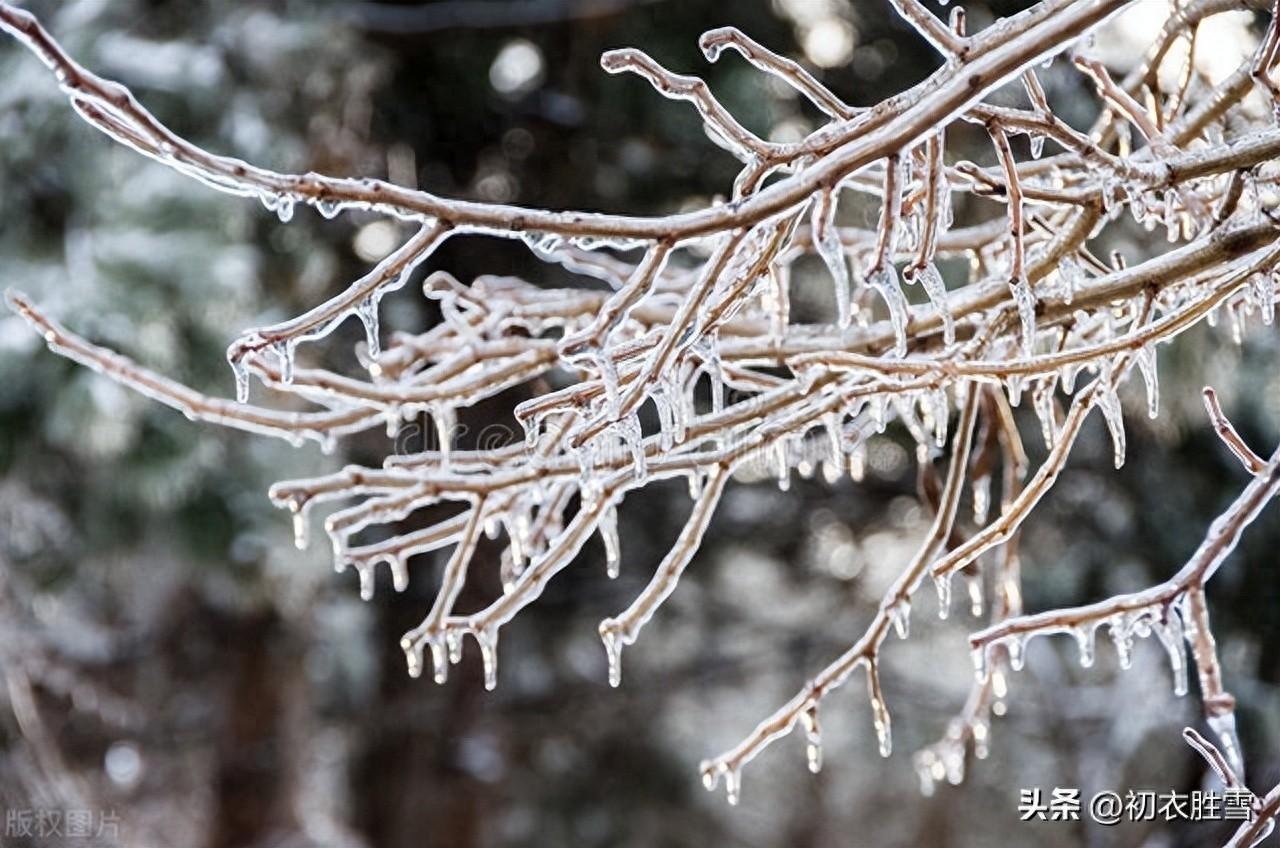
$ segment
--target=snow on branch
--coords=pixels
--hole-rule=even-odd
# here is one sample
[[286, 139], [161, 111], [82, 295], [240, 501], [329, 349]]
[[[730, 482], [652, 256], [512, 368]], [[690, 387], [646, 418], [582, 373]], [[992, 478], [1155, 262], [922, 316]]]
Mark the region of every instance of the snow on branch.
[[[770, 142], [747, 130], [698, 75], [668, 70], [633, 46], [605, 53], [604, 70], [641, 76], [659, 95], [693, 105], [709, 137], [741, 162], [728, 202], [654, 218], [545, 210], [446, 198], [377, 180], [281, 173], [200, 148], [171, 131], [126, 89], [76, 63], [32, 14], [0, 1], [0, 26], [50, 68], [75, 112], [110, 138], [215, 190], [258, 200], [287, 224], [301, 204], [327, 217], [360, 209], [413, 227], [399, 248], [339, 293], [286, 322], [249, 330], [228, 345], [237, 401], [205, 396], [77, 336], [16, 291], [7, 299], [54, 350], [195, 419], [330, 448], [340, 436], [383, 426], [393, 438], [406, 418], [431, 417], [439, 444], [415, 453], [389, 452], [380, 468], [356, 467], [274, 485], [270, 499], [292, 514], [297, 545], [306, 547], [315, 509], [339, 503], [322, 521], [338, 568], [357, 571], [363, 596], [372, 596], [378, 565], [388, 567], [396, 591], [409, 585], [411, 557], [450, 548], [435, 604], [402, 640], [410, 671], [444, 680], [470, 637], [480, 647], [488, 687], [498, 683], [499, 634], [599, 534], [612, 578], [624, 560], [616, 513], [628, 494], [660, 479], [684, 478], [692, 501], [685, 528], [632, 605], [599, 625], [614, 686], [621, 681], [621, 649], [634, 644], [696, 558], [723, 492], [743, 467], [764, 463], [784, 489], [795, 472], [861, 480], [867, 435], [898, 426], [915, 441], [934, 523], [858, 639], [730, 750], [703, 763], [704, 779], [739, 800], [743, 767], [774, 741], [801, 727], [814, 771], [822, 766], [821, 701], [861, 669], [882, 754], [891, 754], [890, 710], [879, 677], [889, 632], [905, 638], [917, 590], [932, 576], [945, 616], [957, 573], [967, 580], [969, 607], [991, 623], [970, 638], [978, 668], [971, 694], [941, 740], [914, 757], [924, 786], [962, 779], [968, 755], [985, 755], [1011, 670], [1021, 667], [1026, 640], [1049, 633], [1073, 633], [1088, 663], [1098, 627], [1107, 627], [1125, 663], [1133, 638], [1155, 634], [1168, 650], [1178, 693], [1186, 691], [1188, 645], [1216, 743], [1187, 736], [1232, 786], [1242, 762], [1204, 595], [1246, 527], [1280, 490], [1280, 451], [1264, 461], [1243, 442], [1206, 389], [1211, 424], [1253, 477], [1181, 570], [1160, 586], [1071, 609], [1023, 613], [1018, 534], [1061, 475], [1086, 420], [1097, 409], [1111, 436], [1116, 467], [1125, 461], [1125, 428], [1118, 393], [1136, 371], [1145, 387], [1149, 415], [1160, 414], [1157, 351], [1191, 327], [1222, 318], [1238, 339], [1251, 316], [1273, 323], [1280, 230], [1274, 203], [1280, 128], [1249, 96], [1277, 99], [1272, 73], [1280, 51], [1274, 12], [1259, 51], [1219, 85], [1206, 85], [1190, 62], [1173, 92], [1160, 88], [1161, 69], [1173, 45], [1207, 17], [1241, 7], [1221, 0], [1189, 0], [1166, 22], [1139, 68], [1121, 80], [1086, 48], [1094, 31], [1133, 0], [1051, 0], [971, 34], [959, 9], [944, 22], [916, 0], [889, 0], [893, 9], [941, 54], [942, 65], [924, 81], [869, 109], [851, 107], [805, 68], [730, 27], [707, 31], [699, 45], [712, 63], [729, 50], [806, 97], [826, 121], [801, 141]], [[540, 262], [602, 281], [606, 289], [548, 288], [501, 276], [464, 281], [432, 268], [421, 291], [440, 306], [441, 321], [419, 332], [382, 333], [379, 300], [408, 285], [446, 239], [462, 233], [522, 241]], [[455, 444], [457, 412], [520, 385], [535, 393], [513, 410], [524, 438], [466, 448]], [[293, 365], [298, 344], [321, 341], [350, 316], [366, 330], [351, 374]], [[503, 595], [470, 614], [454, 609], [482, 536], [501, 540]], [[800, 324], [790, 310], [793, 265], [810, 254], [822, 259], [836, 308], [820, 320]], [[1097, 95], [1094, 126], [1079, 130], [1055, 115], [1040, 76], [1085, 74]], [[1167, 238], [1169, 249], [1105, 262], [1093, 250], [1124, 215]], [[996, 167], [949, 158], [948, 128], [959, 120], [983, 126]], [[875, 197], [881, 211], [872, 231], [841, 223], [849, 192]], [[1275, 819], [1280, 790], [1270, 792], [1236, 841], [1246, 845]], [[956, 228], [951, 209], [958, 193], [991, 210], [983, 222]], [[438, 504], [446, 517], [408, 533], [391, 525]], [[1045, 447], [1023, 445], [1017, 418], [1035, 416]], [[988, 98], [1007, 85], [1026, 98], [1024, 107]], [[942, 274], [940, 262], [966, 259], [967, 272]], [[247, 403], [255, 379], [271, 402]], [[933, 467], [945, 450], [948, 472], [939, 484]], [[982, 591], [984, 571], [996, 589], [988, 609]]]

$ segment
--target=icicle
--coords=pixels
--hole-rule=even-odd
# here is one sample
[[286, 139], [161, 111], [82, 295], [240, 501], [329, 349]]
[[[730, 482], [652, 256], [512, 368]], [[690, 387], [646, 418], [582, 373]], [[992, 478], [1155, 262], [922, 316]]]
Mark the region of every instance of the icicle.
[[379, 334], [378, 300], [374, 295], [370, 295], [362, 300], [355, 310], [365, 329], [369, 357], [377, 357], [381, 353]]
[[315, 207], [320, 215], [326, 219], [331, 220], [335, 218], [340, 212], [343, 204], [339, 201], [327, 198], [316, 200]]
[[1164, 197], [1164, 222], [1167, 233], [1167, 241], [1171, 243], [1178, 241], [1181, 234], [1180, 222], [1177, 212], [1177, 206], [1180, 201], [1179, 195], [1175, 189], [1171, 188], [1166, 190]]
[[423, 660], [423, 646], [421, 641], [407, 635], [401, 639], [400, 645], [406, 656], [407, 668], [409, 676], [416, 679], [421, 675]]
[[486, 690], [492, 690], [496, 688], [497, 678], [496, 633], [491, 627], [473, 632], [481, 651], [482, 661], [484, 672], [484, 683]]
[[1017, 373], [1008, 375], [1005, 381], [1006, 391], [1010, 404], [1015, 407], [1020, 406], [1023, 389], [1023, 385], [1024, 379], [1022, 375]]
[[811, 225], [813, 244], [832, 276], [836, 302], [837, 324], [842, 330], [850, 325], [853, 315], [850, 303], [850, 277], [847, 261], [835, 221], [837, 204], [835, 193], [829, 189], [823, 191], [814, 204]]
[[1063, 298], [1066, 304], [1072, 304], [1075, 292], [1084, 281], [1084, 271], [1074, 254], [1068, 254], [1061, 259], [1058, 266], [1058, 276], [1060, 285], [1063, 290]]
[[234, 375], [237, 402], [242, 404], [248, 402], [249, 392], [249, 373], [242, 357], [229, 352], [227, 358]]
[[1115, 616], [1108, 621], [1110, 633], [1116, 648], [1119, 663], [1122, 670], [1130, 668], [1132, 657], [1132, 637], [1122, 616]]
[[1034, 350], [1036, 326], [1036, 298], [1028, 281], [1024, 278], [1010, 280], [1010, 287], [1018, 310], [1022, 333], [1022, 347], [1024, 356], [1031, 356]]
[[906, 355], [907, 348], [906, 333], [909, 316], [907, 302], [900, 285], [896, 271], [892, 265], [886, 263], [871, 270], [866, 283], [878, 292], [885, 301], [895, 336], [894, 356], [900, 358]]
[[579, 465], [579, 489], [583, 508], [593, 508], [600, 486], [595, 476], [594, 465], [594, 454], [593, 441], [575, 451], [575, 455]]
[[527, 418], [520, 419], [525, 435], [525, 445], [526, 451], [533, 451], [536, 447], [543, 416], [541, 415], [534, 415]]
[[935, 587], [937, 591], [938, 599], [938, 615], [940, 619], [944, 620], [948, 618], [951, 606], [952, 592], [952, 575], [948, 573], [935, 576]]
[[387, 561], [392, 577], [393, 589], [400, 594], [408, 588], [409, 578], [407, 563], [403, 554], [398, 553], [390, 556]]
[[455, 664], [461, 661], [462, 655], [462, 635], [457, 631], [450, 629], [445, 631], [445, 642], [449, 662]]
[[441, 403], [432, 408], [431, 416], [435, 425], [443, 469], [449, 468], [454, 432], [456, 428], [456, 414], [454, 408], [447, 404]]
[[309, 543], [309, 523], [306, 511], [301, 508], [295, 500], [289, 504], [293, 512], [292, 520], [295, 547], [299, 550], [305, 550]]
[[670, 451], [674, 442], [674, 432], [673, 411], [671, 405], [671, 399], [666, 396], [665, 388], [660, 386], [653, 389], [651, 396], [659, 418], [659, 440], [662, 451]]
[[1076, 628], [1072, 631], [1078, 643], [1080, 656], [1080, 663], [1083, 668], [1089, 668], [1093, 666], [1095, 654], [1095, 637], [1096, 631], [1092, 624]]
[[615, 579], [619, 576], [620, 564], [620, 548], [617, 524], [617, 515], [615, 506], [611, 503], [602, 513], [598, 525], [598, 529], [606, 551], [606, 572], [609, 579]]
[[1126, 189], [1131, 213], [1135, 222], [1139, 224], [1148, 224], [1148, 218], [1149, 208], [1144, 194], [1142, 189], [1137, 187], [1127, 186]]
[[1074, 393], [1076, 379], [1081, 370], [1080, 364], [1069, 364], [1063, 366], [1060, 370], [1060, 377], [1062, 386], [1065, 392], [1070, 395]]
[[980, 574], [975, 574], [967, 577], [967, 585], [970, 604], [971, 617], [979, 618], [983, 615], [984, 607], [984, 595], [982, 578]]
[[773, 448], [775, 471], [778, 486], [781, 491], [788, 491], [790, 484], [790, 465], [788, 455], [788, 447], [786, 438], [780, 438], [775, 441]]
[[877, 433], [884, 434], [887, 424], [886, 403], [883, 395], [875, 395], [871, 400], [871, 419]]
[[434, 682], [438, 685], [442, 685], [447, 682], [449, 661], [450, 657], [447, 647], [441, 643], [441, 637], [437, 636], [429, 640], [429, 645], [432, 657]]
[[889, 606], [888, 615], [896, 633], [899, 638], [905, 640], [909, 635], [911, 604], [909, 598], [904, 598]]
[[1262, 320], [1265, 325], [1271, 325], [1275, 318], [1275, 308], [1277, 271], [1274, 270], [1268, 273], [1260, 273], [1254, 277], [1254, 290], [1261, 314]]
[[971, 483], [974, 520], [976, 524], [981, 525], [986, 523], [989, 511], [990, 503], [991, 475], [987, 474], [973, 478]]
[[642, 433], [638, 415], [633, 414], [619, 424], [619, 431], [632, 457], [634, 479], [638, 485], [642, 485], [648, 478], [647, 460], [643, 444]]
[[1151, 419], [1157, 418], [1159, 411], [1159, 391], [1157, 361], [1155, 349], [1153, 344], [1146, 344], [1136, 354], [1137, 363], [1146, 387], [1148, 406], [1148, 414]]
[[943, 278], [933, 263], [929, 263], [916, 274], [916, 278], [922, 286], [931, 303], [943, 321], [944, 341], [947, 346], [955, 343], [955, 324], [954, 317], [949, 307], [946, 287]]
[[1231, 322], [1231, 331], [1232, 341], [1237, 347], [1243, 345], [1244, 327], [1244, 321], [1241, 313], [1242, 311], [1238, 302], [1234, 301], [1227, 304], [1226, 308]]
[[1039, 385], [1033, 392], [1033, 406], [1041, 426], [1042, 436], [1047, 450], [1051, 450], [1056, 442], [1056, 425], [1053, 392], [1053, 382], [1051, 377]]
[[274, 209], [281, 223], [289, 223], [293, 216], [295, 202], [292, 197], [285, 195], [278, 196], [274, 205]]
[[823, 415], [823, 425], [828, 439], [829, 457], [833, 465], [837, 464], [843, 456], [841, 433], [841, 426], [842, 416], [837, 412], [832, 411]]
[[920, 791], [923, 796], [930, 797], [934, 794], [935, 786], [937, 780], [935, 776], [937, 770], [942, 768], [942, 764], [933, 751], [927, 749], [919, 753], [915, 759], [914, 765], [920, 782]]
[[394, 439], [397, 437], [402, 420], [402, 414], [400, 408], [394, 404], [386, 408], [383, 412], [385, 420], [386, 432], [387, 438]]
[[738, 805], [740, 800], [741, 780], [740, 771], [735, 768], [725, 770], [725, 780], [726, 796], [728, 804], [732, 806]]
[[280, 363], [280, 381], [285, 385], [291, 385], [293, 381], [295, 340], [287, 339], [277, 342], [273, 346], [273, 350]]
[[[1103, 179], [1102, 190], [1104, 211], [1107, 217], [1113, 220], [1118, 216], [1122, 209], [1121, 205], [1118, 201], [1120, 185], [1119, 179], [1113, 174], [1108, 173]], [[1119, 125], [1127, 128], [1127, 123]]]
[[866, 454], [865, 443], [860, 442], [853, 447], [848, 456], [850, 478], [855, 482], [861, 482], [865, 477]]
[[843, 417], [840, 413], [832, 411], [823, 415], [823, 425], [828, 439], [828, 454], [823, 464], [823, 475], [826, 482], [830, 485], [834, 485], [839, 479], [842, 474], [844, 463], [844, 456], [841, 435], [841, 424]]
[[932, 418], [934, 433], [934, 439], [936, 446], [940, 448], [945, 446], [946, 442], [949, 414], [949, 407], [945, 388], [940, 386], [928, 392], [927, 396], [929, 413]]
[[769, 287], [766, 291], [768, 295], [768, 302], [764, 308], [770, 318], [770, 336], [774, 343], [780, 343], [790, 319], [789, 314], [789, 292], [790, 266], [782, 266], [777, 263], [772, 263], [769, 268]]
[[620, 414], [620, 403], [619, 380], [615, 362], [609, 352], [601, 351], [596, 356], [596, 362], [605, 390], [607, 408], [610, 419], [616, 419]]
[[609, 685], [614, 688], [620, 686], [622, 677], [621, 664], [621, 658], [622, 644], [613, 629], [607, 626], [607, 623], [602, 623], [599, 630], [606, 654], [608, 663], [608, 675]]
[[363, 601], [371, 601], [374, 595], [374, 573], [370, 564], [362, 562], [355, 564], [359, 582], [359, 592], [360, 596]]
[[709, 344], [706, 355], [707, 371], [712, 413], [717, 414], [723, 411], [724, 407], [725, 393], [723, 370], [718, 344]]
[[1042, 135], [1034, 133], [1029, 133], [1030, 153], [1033, 159], [1040, 159], [1043, 153], [1045, 137]]
[[983, 718], [974, 718], [972, 726], [972, 733], [974, 744], [974, 755], [977, 760], [986, 760], [990, 751], [988, 742], [990, 735], [990, 726], [987, 720]]
[[1011, 669], [1014, 671], [1022, 671], [1025, 661], [1025, 645], [1023, 637], [1018, 634], [1011, 636], [1004, 642], [1008, 656]]
[[892, 752], [892, 740], [890, 715], [881, 690], [876, 666], [873, 662], [867, 666], [869, 695], [874, 725], [879, 745], [879, 752], [882, 757], [889, 757]]
[[704, 788], [708, 791], [713, 791], [717, 785], [720, 772], [716, 767], [711, 764], [703, 762], [700, 769]]
[[1099, 406], [1103, 414], [1113, 442], [1114, 460], [1115, 468], [1120, 469], [1125, 462], [1126, 446], [1125, 433], [1119, 399], [1115, 391], [1105, 386], [1100, 386]]
[[666, 394], [670, 401], [673, 433], [673, 439], [676, 444], [682, 443], [686, 440], [688, 422], [690, 414], [691, 399], [688, 394], [682, 390], [680, 379], [671, 380]]
[[695, 469], [686, 476], [690, 499], [696, 501], [701, 495], [703, 488], [703, 476], [699, 471]]
[[1219, 739], [1221, 744], [1219, 746], [1227, 761], [1237, 775], [1244, 773], [1242, 756], [1237, 734], [1234, 712], [1227, 712], [1219, 715], [1209, 715], [1207, 721], [1210, 728]]
[[1167, 622], [1157, 622], [1154, 628], [1157, 636], [1168, 654], [1173, 678], [1173, 690], [1176, 697], [1186, 696], [1188, 689], [1188, 674], [1185, 641], [1181, 620], [1176, 612], [1169, 610]]
[[806, 750], [808, 767], [811, 773], [817, 774], [821, 770], [823, 759], [823, 751], [817, 704], [815, 703], [807, 707], [801, 714], [800, 719], [806, 735]]
[[989, 675], [989, 670], [987, 660], [987, 652], [985, 644], [971, 649], [971, 657], [977, 681], [984, 684], [988, 681]]

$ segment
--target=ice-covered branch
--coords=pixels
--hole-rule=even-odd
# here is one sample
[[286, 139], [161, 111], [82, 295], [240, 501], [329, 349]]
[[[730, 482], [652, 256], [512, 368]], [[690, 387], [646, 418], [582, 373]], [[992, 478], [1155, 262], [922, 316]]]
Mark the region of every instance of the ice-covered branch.
[[1174, 576], [1158, 586], [1084, 606], [1017, 617], [973, 634], [970, 638], [979, 675], [984, 675], [992, 646], [1004, 645], [1015, 669], [1020, 668], [1026, 643], [1036, 636], [1067, 632], [1079, 641], [1082, 663], [1092, 664], [1096, 629], [1106, 625], [1115, 644], [1123, 668], [1129, 665], [1133, 638], [1155, 634], [1168, 652], [1173, 669], [1175, 694], [1187, 692], [1186, 643], [1190, 645], [1199, 675], [1207, 719], [1221, 740], [1226, 757], [1236, 774], [1242, 771], [1241, 756], [1234, 728], [1234, 699], [1224, 690], [1204, 595], [1206, 584], [1235, 548], [1243, 532], [1280, 490], [1280, 447], [1226, 511], [1214, 521], [1200, 547]]
[[[664, 96], [692, 103], [709, 135], [743, 162], [725, 202], [649, 217], [526, 208], [446, 198], [377, 180], [280, 173], [204, 150], [171, 131], [125, 88], [78, 65], [32, 15], [0, 0], [0, 26], [49, 66], [74, 110], [90, 125], [141, 154], [219, 191], [258, 200], [286, 224], [301, 203], [329, 218], [354, 209], [403, 221], [408, 238], [372, 269], [298, 317], [245, 332], [228, 348], [242, 402], [252, 376], [265, 390], [259, 406], [208, 397], [72, 334], [16, 292], [7, 301], [56, 351], [195, 419], [330, 448], [343, 434], [430, 419], [434, 440], [415, 452], [393, 444], [379, 467], [354, 467], [273, 486], [271, 501], [291, 513], [299, 547], [319, 507], [337, 568], [357, 571], [363, 596], [373, 595], [376, 567], [388, 565], [395, 590], [409, 585], [411, 558], [451, 547], [431, 610], [403, 642], [411, 673], [421, 672], [429, 649], [434, 676], [442, 681], [470, 638], [479, 643], [488, 686], [497, 684], [498, 634], [600, 535], [610, 576], [622, 560], [617, 505], [655, 480], [687, 480], [693, 506], [681, 534], [630, 607], [599, 625], [616, 684], [621, 654], [685, 577], [736, 471], [760, 462], [785, 490], [794, 472], [863, 479], [868, 434], [890, 429], [913, 442], [932, 528], [902, 568], [861, 637], [733, 749], [703, 765], [709, 784], [723, 777], [736, 801], [742, 767], [775, 739], [802, 727], [812, 769], [822, 765], [820, 700], [862, 669], [881, 751], [890, 753], [890, 712], [881, 686], [882, 646], [890, 630], [906, 637], [911, 602], [927, 576], [947, 601], [955, 574], [967, 579], [970, 608], [981, 613], [983, 573], [995, 587], [989, 628], [973, 636], [985, 669], [943, 740], [916, 757], [923, 779], [960, 779], [969, 750], [980, 756], [1004, 694], [1004, 665], [1018, 665], [1026, 637], [1066, 629], [1085, 634], [1106, 623], [1124, 647], [1138, 631], [1158, 633], [1186, 675], [1184, 641], [1189, 639], [1208, 713], [1230, 770], [1240, 761], [1204, 601], [1204, 584], [1276, 486], [1276, 461], [1256, 457], [1206, 395], [1215, 429], [1255, 478], [1183, 571], [1162, 586], [1081, 608], [1023, 615], [1017, 535], [1061, 474], [1090, 412], [1100, 410], [1121, 465], [1127, 440], [1117, 393], [1135, 371], [1146, 385], [1149, 414], [1160, 413], [1157, 349], [1221, 313], [1240, 337], [1250, 316], [1273, 322], [1280, 220], [1272, 206], [1280, 131], [1244, 103], [1256, 85], [1275, 91], [1270, 75], [1280, 54], [1274, 18], [1259, 51], [1216, 87], [1200, 86], [1187, 69], [1172, 93], [1158, 85], [1166, 55], [1206, 17], [1240, 7], [1224, 0], [1191, 0], [1168, 19], [1139, 69], [1120, 81], [1093, 59], [1076, 59], [1097, 90], [1095, 126], [1081, 132], [1055, 116], [1037, 67], [1072, 48], [1131, 0], [1047, 0], [971, 35], [959, 9], [945, 23], [916, 0], [888, 0], [893, 9], [943, 54], [942, 65], [924, 81], [868, 109], [853, 108], [802, 66], [729, 27], [707, 31], [698, 44], [712, 63], [728, 48], [809, 100], [825, 117], [808, 137], [782, 143], [753, 134], [698, 77], [672, 73], [635, 47], [605, 54], [605, 70], [639, 74]], [[419, 278], [439, 245], [456, 234], [521, 240], [555, 274], [590, 278], [595, 288], [482, 275], [468, 281], [434, 268], [421, 285], [441, 317], [432, 327], [383, 334], [378, 323], [379, 299]], [[524, 431], [471, 442], [457, 438], [459, 411], [519, 386], [528, 396], [511, 410]], [[499, 548], [502, 596], [466, 615], [454, 609], [483, 534]], [[293, 364], [299, 342], [333, 343], [332, 329], [354, 315], [367, 331], [349, 370]], [[1103, 261], [1124, 214], [1166, 238], [1170, 246]], [[809, 285], [806, 256], [819, 259], [834, 308], [808, 319], [792, 309], [793, 287]], [[997, 154], [992, 167], [958, 160], [956, 121], [985, 127]], [[1033, 472], [1019, 431], [1024, 419], [1038, 425], [1046, 446]], [[875, 228], [850, 226], [851, 201], [871, 197]], [[987, 102], [993, 91], [1021, 81], [1024, 105]], [[950, 436], [950, 467], [940, 483], [932, 462]], [[924, 294], [913, 307], [903, 286], [919, 283]], [[991, 516], [992, 480], [1001, 486], [999, 509]], [[1128, 144], [1134, 128], [1148, 143]]]

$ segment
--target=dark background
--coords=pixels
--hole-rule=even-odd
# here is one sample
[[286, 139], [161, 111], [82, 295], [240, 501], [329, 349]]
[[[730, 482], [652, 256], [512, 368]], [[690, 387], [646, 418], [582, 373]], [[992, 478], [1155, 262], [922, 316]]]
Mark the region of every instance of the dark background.
[[[1199, 717], [1196, 692], [1176, 700], [1159, 644], [1138, 644], [1133, 669], [1121, 673], [1105, 641], [1095, 669], [1080, 670], [1071, 640], [1036, 641], [993, 729], [990, 759], [972, 764], [965, 783], [922, 798], [909, 756], [943, 734], [971, 679], [964, 634], [980, 625], [958, 609], [943, 623], [922, 591], [910, 641], [886, 643], [884, 682], [894, 721], [894, 756], [880, 760], [860, 678], [826, 703], [827, 767], [809, 776], [801, 738], [782, 739], [746, 769], [740, 808], [700, 788], [696, 764], [733, 744], [860, 634], [887, 585], [925, 530], [905, 432], [877, 439], [865, 483], [797, 481], [783, 494], [770, 481], [733, 483], [688, 576], [627, 657], [623, 688], [609, 689], [595, 624], [629, 604], [688, 514], [684, 485], [652, 485], [622, 507], [623, 577], [607, 582], [598, 541], [501, 638], [498, 690], [486, 694], [471, 653], [443, 687], [407, 677], [398, 638], [428, 610], [440, 560], [415, 561], [410, 591], [359, 602], [352, 574], [334, 575], [325, 543], [294, 551], [288, 521], [264, 497], [269, 482], [358, 462], [378, 464], [390, 447], [380, 432], [350, 440], [335, 456], [193, 424], [47, 352], [16, 318], [0, 317], [0, 800], [7, 811], [87, 809], [119, 816], [119, 844], [178, 846], [532, 846], [1197, 845], [1221, 841], [1221, 827], [1017, 822], [1019, 788], [1198, 789], [1204, 768], [1178, 735]], [[688, 104], [666, 102], [640, 80], [599, 70], [602, 50], [636, 45], [674, 70], [701, 73], [748, 128], [779, 136], [814, 128], [816, 115], [731, 54], [708, 67], [695, 44], [702, 30], [732, 23], [785, 55], [836, 62], [819, 76], [852, 104], [868, 105], [925, 77], [938, 60], [883, 2], [838, 0], [736, 3], [623, 0], [459, 0], [418, 5], [132, 0], [29, 3], [85, 65], [128, 84], [163, 121], [202, 145], [276, 168], [386, 177], [446, 195], [543, 206], [660, 214], [728, 192], [736, 163], [707, 140]], [[302, 208], [287, 227], [256, 203], [216, 194], [113, 144], [74, 117], [45, 68], [7, 39], [0, 56], [0, 284], [22, 288], [70, 327], [214, 394], [232, 393], [222, 351], [240, 330], [302, 311], [366, 267], [356, 248], [376, 219], [354, 215], [330, 221]], [[1199, 386], [1214, 383], [1238, 426], [1261, 453], [1280, 435], [1272, 331], [1252, 326], [1243, 348], [1202, 327], [1162, 351], [1163, 417], [1149, 422], [1140, 385], [1125, 390], [1130, 461], [1117, 473], [1101, 421], [1091, 421], [1056, 489], [1029, 523], [1022, 547], [1028, 610], [1078, 603], [1145, 586], [1174, 573], [1245, 479], [1199, 411]], [[1265, 514], [1209, 589], [1228, 689], [1237, 695], [1251, 785], [1263, 791], [1280, 779], [1280, 626], [1274, 513]], [[430, 261], [465, 281], [478, 274], [517, 274], [555, 285], [558, 270], [539, 265], [521, 244], [460, 237]], [[1063, 62], [1043, 78], [1069, 121], [1088, 123], [1096, 101]], [[425, 327], [432, 317], [412, 285], [385, 301], [384, 322], [400, 330]], [[481, 549], [464, 606], [496, 590], [496, 549]], [[500, 55], [540, 55], [538, 74], [509, 92]], [[510, 420], [507, 397], [463, 416], [470, 429]], [[977, 133], [957, 128], [951, 154], [992, 162]], [[326, 346], [327, 365], [342, 366], [360, 333], [349, 325]], [[958, 205], [959, 224], [998, 216], [1001, 207], [969, 199]], [[973, 29], [1022, 6], [973, 3], [968, 8]], [[1138, 257], [1151, 248], [1137, 237], [1113, 245]], [[1026, 412], [1027, 443], [1039, 453], [1038, 425]]]

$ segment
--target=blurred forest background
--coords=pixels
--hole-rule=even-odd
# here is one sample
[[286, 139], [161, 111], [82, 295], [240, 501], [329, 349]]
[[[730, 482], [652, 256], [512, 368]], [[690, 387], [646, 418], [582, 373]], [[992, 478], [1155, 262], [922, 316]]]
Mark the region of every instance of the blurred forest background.
[[[48, 352], [16, 317], [0, 323], [0, 808], [115, 811], [120, 831], [98, 843], [193, 848], [292, 846], [548, 846], [1197, 845], [1221, 843], [1223, 825], [1018, 823], [1018, 788], [1197, 789], [1204, 765], [1179, 738], [1181, 726], [1200, 722], [1197, 694], [1175, 699], [1160, 645], [1141, 643], [1127, 672], [1104, 642], [1095, 668], [1080, 669], [1073, 640], [1037, 640], [993, 724], [990, 757], [971, 766], [965, 782], [922, 797], [910, 754], [939, 738], [969, 689], [968, 611], [937, 621], [931, 589], [920, 594], [911, 641], [887, 643], [882, 675], [894, 722], [895, 754], [882, 762], [859, 680], [825, 710], [826, 768], [809, 776], [799, 738], [772, 748], [747, 769], [741, 807], [701, 789], [696, 763], [733, 743], [855, 638], [926, 527], [905, 432], [875, 438], [865, 483], [741, 481], [732, 486], [683, 584], [628, 656], [623, 688], [609, 689], [596, 624], [637, 594], [688, 512], [681, 484], [648, 486], [620, 509], [623, 577], [606, 581], [598, 539], [503, 636], [498, 690], [486, 694], [473, 654], [443, 687], [407, 677], [398, 640], [428, 609], [441, 559], [416, 564], [411, 589], [360, 602], [353, 574], [334, 575], [326, 544], [295, 551], [288, 518], [267, 503], [271, 481], [382, 458], [390, 445], [377, 433], [344, 443], [336, 455], [194, 424]], [[850, 103], [867, 106], [925, 77], [938, 59], [880, 0], [759, 0], [737, 4], [667, 0], [452, 0], [414, 5], [276, 0], [34, 0], [28, 3], [86, 66], [127, 83], [160, 118], [201, 145], [280, 169], [379, 177], [453, 196], [544, 206], [662, 214], [727, 192], [736, 163], [708, 141], [688, 106], [664, 101], [639, 79], [604, 74], [597, 59], [606, 48], [638, 45], [671, 68], [701, 73], [747, 125], [778, 140], [803, 136], [815, 115], [734, 56], [706, 67], [695, 41], [704, 29], [729, 24], [806, 63]], [[211, 393], [233, 395], [224, 347], [239, 331], [303, 311], [388, 250], [397, 230], [369, 215], [327, 220], [305, 208], [287, 226], [258, 204], [209, 191], [110, 142], [75, 118], [45, 67], [7, 39], [0, 60], [0, 284], [23, 287], [66, 325]], [[1199, 387], [1215, 384], [1234, 423], [1265, 454], [1280, 436], [1280, 381], [1274, 332], [1255, 328], [1238, 347], [1225, 331], [1196, 330], [1163, 352], [1163, 416], [1148, 421], [1140, 385], [1125, 390], [1129, 463], [1115, 473], [1102, 420], [1092, 420], [1057, 487], [1029, 524], [1021, 548], [1028, 610], [1084, 602], [1158, 582], [1177, 569], [1245, 478], [1201, 413]], [[1236, 693], [1251, 785], [1263, 791], [1280, 780], [1280, 524], [1273, 512], [1257, 523], [1209, 590], [1229, 690]], [[521, 244], [456, 238], [428, 263], [466, 280], [480, 273], [555, 279]], [[1083, 80], [1060, 61], [1043, 78], [1068, 122], [1086, 125], [1096, 105]], [[1106, 57], [1126, 71], [1146, 44], [1122, 38], [1163, 22], [1165, 3], [1147, 0]], [[434, 318], [412, 285], [387, 300], [382, 316], [393, 329], [420, 329]], [[508, 418], [514, 397], [487, 403], [462, 420], [473, 431]], [[971, 30], [1026, 4], [969, 3]], [[958, 224], [993, 218], [1002, 206], [958, 199]], [[958, 127], [976, 162], [994, 162], [983, 135]], [[1154, 248], [1135, 226], [1132, 241], [1104, 246], [1135, 255]], [[327, 348], [339, 358], [360, 335], [353, 321]], [[1248, 16], [1236, 22], [1243, 52], [1258, 32]], [[1025, 413], [1028, 444], [1039, 441], [1036, 419]], [[60, 844], [6, 837], [4, 845]]]

